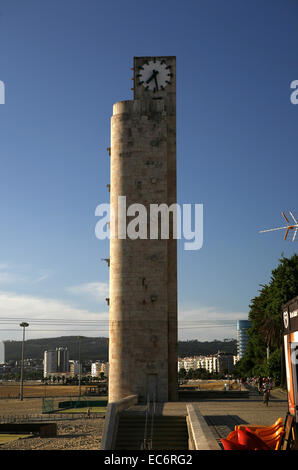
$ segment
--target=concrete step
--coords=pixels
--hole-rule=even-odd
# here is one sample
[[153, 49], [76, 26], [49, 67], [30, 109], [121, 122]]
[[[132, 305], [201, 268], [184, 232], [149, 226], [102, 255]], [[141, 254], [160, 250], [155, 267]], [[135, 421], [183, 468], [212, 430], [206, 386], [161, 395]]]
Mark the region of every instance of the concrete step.
[[[133, 423], [135, 422], [124, 423], [120, 422], [118, 429], [123, 428], [127, 429], [131, 428], [136, 429], [144, 429], [145, 427], [145, 422], [141, 423]], [[170, 426], [166, 423], [162, 423], [162, 424], [154, 422], [154, 424], [153, 425], [155, 429], [168, 429], [169, 427]], [[174, 429], [179, 429], [181, 430], [185, 428], [185, 425], [178, 424], [174, 423], [170, 423], [176, 428]], [[151, 423], [147, 423], [147, 429], [151, 427]]]
[[[157, 421], [153, 420], [154, 426], [161, 427], [167, 427], [173, 425], [176, 427], [181, 427], [182, 429], [185, 425], [185, 421], [183, 422], [172, 422], [174, 421], [166, 422], [161, 422]], [[121, 425], [122, 424], [125, 426], [132, 426], [130, 425], [137, 426], [142, 426], [146, 424], [145, 420], [140, 421], [130, 420], [124, 420], [126, 421], [121, 421]], [[147, 420], [147, 425], [151, 424], [151, 420]]]
[[[189, 437], [187, 432], [177, 433], [170, 433], [166, 432], [164, 433], [158, 432], [154, 432], [153, 437], [155, 439], [162, 439], [170, 440], [185, 438]], [[117, 440], [122, 440], [126, 439], [139, 438], [143, 439], [144, 437], [144, 432], [130, 432], [126, 433], [122, 432], [118, 432]], [[151, 432], [147, 433], [147, 437], [151, 436]]]
[[[187, 433], [173, 435], [165, 434], [167, 435], [162, 434], [154, 433], [153, 438], [153, 440], [163, 440], [167, 441], [170, 440], [172, 441], [181, 439], [185, 439], [189, 438]], [[123, 434], [118, 434], [117, 439], [118, 442], [122, 441], [131, 440], [135, 438], [144, 439], [144, 433], [138, 433], [140, 434], [135, 433], [131, 434], [131, 433], [127, 435]], [[150, 432], [147, 436], [149, 437], [151, 436]]]
[[[186, 416], [155, 416], [154, 421], [152, 445], [152, 450], [184, 450], [188, 449], [188, 436], [186, 420]], [[145, 415], [128, 414], [127, 412], [120, 415], [120, 417], [116, 442], [116, 450], [140, 450], [144, 439], [145, 427]], [[149, 439], [151, 435], [151, 417], [149, 417], [147, 424], [147, 439]]]
[[[181, 433], [171, 434], [167, 432], [163, 433], [154, 432], [153, 437], [155, 439], [163, 439], [161, 438], [170, 439], [176, 439], [185, 438], [189, 435], [186, 433]], [[143, 439], [144, 437], [144, 432], [129, 432], [125, 433], [123, 432], [119, 432], [117, 438], [118, 440], [123, 439], [135, 438], [139, 438]], [[147, 432], [147, 437], [151, 436], [151, 432]]]
[[[167, 447], [160, 447], [156, 446], [151, 450], [168, 450], [170, 451], [187, 450], [187, 447], [183, 446]], [[141, 447], [137, 448], [134, 446], [120, 446], [116, 448], [118, 449], [117, 450], [133, 451], [134, 450], [143, 450]]]
[[[170, 440], [165, 438], [161, 439], [157, 439], [155, 438], [151, 441], [156, 445], [174, 445], [172, 444], [181, 445], [185, 446], [185, 438], [183, 439], [176, 439]], [[134, 438], [121, 439], [117, 440], [117, 444], [122, 445], [126, 445], [137, 443], [141, 443], [144, 441], [143, 437], [138, 438], [136, 437]], [[152, 439], [147, 439], [148, 442]]]
[[[173, 449], [173, 451], [177, 447], [183, 447], [184, 449], [188, 449], [187, 448], [186, 442], [184, 442], [180, 439], [176, 441], [161, 441], [157, 440], [157, 441], [152, 440], [152, 449], [154, 449], [158, 447], [160, 448]], [[144, 440], [145, 439], [133, 439], [135, 440], [127, 441], [117, 441], [117, 445], [116, 449], [119, 449], [119, 447], [123, 447], [130, 446], [135, 448], [136, 449], [140, 449]]]
[[[172, 416], [154, 416], [154, 421], [165, 422], [176, 422], [174, 423], [180, 422], [184, 422], [185, 420], [185, 416], [176, 416], [178, 417]], [[132, 415], [127, 414], [123, 414], [122, 416], [121, 414], [121, 420], [125, 421], [126, 420], [143, 421], [146, 419], [145, 415], [140, 415], [130, 414]], [[147, 419], [151, 419], [151, 415], [149, 415]]]
[[[156, 426], [152, 429], [154, 429], [154, 434], [165, 434], [168, 436], [172, 436], [178, 434], [184, 434], [188, 431], [184, 429], [186, 428], [177, 428], [173, 427], [172, 429], [166, 428], [168, 427], [158, 428]], [[144, 434], [145, 428], [146, 427], [136, 428], [129, 426], [122, 427], [124, 426], [119, 426], [118, 429], [118, 434], [121, 434], [126, 432], [138, 434]], [[149, 434], [151, 433], [151, 429], [149, 426], [147, 429], [147, 433]]]

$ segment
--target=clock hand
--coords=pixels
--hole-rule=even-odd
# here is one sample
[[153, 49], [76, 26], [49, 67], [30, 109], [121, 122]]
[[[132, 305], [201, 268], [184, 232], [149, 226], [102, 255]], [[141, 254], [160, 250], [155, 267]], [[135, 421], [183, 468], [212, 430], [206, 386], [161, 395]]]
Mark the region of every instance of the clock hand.
[[151, 82], [150, 81], [156, 78], [156, 76], [159, 72], [155, 70], [153, 70], [153, 72], [151, 76], [146, 82], [147, 84]]
[[158, 84], [157, 79], [155, 74], [154, 79], [155, 79], [156, 91], [158, 91]]

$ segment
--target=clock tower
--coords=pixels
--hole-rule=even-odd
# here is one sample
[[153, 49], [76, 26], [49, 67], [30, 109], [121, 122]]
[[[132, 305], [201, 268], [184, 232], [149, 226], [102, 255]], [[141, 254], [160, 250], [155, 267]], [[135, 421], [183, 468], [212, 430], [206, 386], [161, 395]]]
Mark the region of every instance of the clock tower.
[[110, 241], [110, 291], [109, 300], [110, 322], [109, 359], [109, 402], [116, 401], [130, 395], [138, 395], [140, 402], [145, 402], [149, 399], [161, 402], [177, 400], [177, 250], [176, 241], [173, 237], [173, 218], [170, 216], [169, 239], [159, 238], [150, 239], [150, 232], [148, 224], [148, 238], [130, 239], [118, 231], [118, 208], [119, 196], [126, 196], [126, 208], [136, 203], [146, 207], [149, 218], [151, 204], [165, 204], [169, 207], [176, 202], [176, 57], [134, 57], [134, 100], [115, 103], [111, 123], [111, 174], [110, 195], [115, 217], [115, 235]]

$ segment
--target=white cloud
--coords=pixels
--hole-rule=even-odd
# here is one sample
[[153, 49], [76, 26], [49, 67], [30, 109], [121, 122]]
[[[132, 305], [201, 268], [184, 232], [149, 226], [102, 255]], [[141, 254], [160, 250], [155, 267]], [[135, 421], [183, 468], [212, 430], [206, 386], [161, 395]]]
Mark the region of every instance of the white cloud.
[[89, 282], [91, 283], [86, 283], [75, 286], [72, 286], [66, 289], [71, 293], [77, 295], [85, 295], [93, 297], [100, 301], [105, 300], [109, 294], [109, 286], [107, 283], [99, 282]]
[[236, 338], [236, 328], [237, 320], [244, 320], [248, 319], [248, 314], [245, 312], [238, 312], [222, 311], [210, 306], [187, 309], [181, 306], [179, 309], [178, 324], [178, 334], [180, 340], [195, 339], [202, 341], [211, 341], [215, 339]]
[[0, 272], [0, 282], [2, 283], [6, 283], [13, 282], [15, 279], [9, 272], [1, 271]]
[[[84, 307], [80, 308], [67, 301], [33, 295], [21, 294], [13, 292], [0, 291], [0, 340], [15, 339], [20, 339], [21, 330], [18, 324], [22, 321], [28, 321], [30, 325], [26, 333], [26, 338], [35, 338], [82, 334], [86, 336], [108, 336], [108, 309], [106, 305], [102, 312], [97, 312]], [[237, 320], [248, 319], [247, 312], [233, 312], [220, 310], [210, 306], [188, 307], [181, 305], [179, 309], [178, 323], [179, 331], [179, 340], [197, 339], [201, 341], [211, 341], [215, 339], [236, 338], [236, 326]], [[108, 296], [108, 284], [101, 282], [92, 282], [70, 287], [66, 290], [77, 296], [86, 296], [102, 301]], [[1, 264], [0, 271], [5, 272]]]
[[21, 279], [22, 279], [20, 276], [12, 272], [10, 266], [7, 264], [2, 263], [1, 265], [0, 263], [0, 282], [3, 283], [7, 283], [16, 282]]
[[108, 312], [93, 312], [83, 308], [78, 308], [64, 301], [55, 299], [38, 297], [36, 296], [0, 291], [0, 318], [1, 326], [0, 331], [1, 339], [20, 339], [20, 333], [18, 333], [19, 325], [20, 321], [27, 321], [30, 326], [26, 331], [26, 337], [31, 339], [35, 338], [60, 336], [81, 334], [87, 336], [93, 336], [92, 332], [94, 331], [94, 336], [108, 336]]
[[31, 280], [32, 283], [35, 284], [39, 283], [48, 279], [51, 277], [51, 273], [49, 272], [45, 272], [43, 273], [42, 273], [36, 277]]
[[50, 273], [47, 271], [36, 270], [32, 268], [32, 266], [25, 265], [17, 266], [6, 263], [0, 263], [0, 282], [8, 284], [14, 283], [15, 284], [20, 283], [24, 283], [35, 284], [45, 280], [50, 277]]

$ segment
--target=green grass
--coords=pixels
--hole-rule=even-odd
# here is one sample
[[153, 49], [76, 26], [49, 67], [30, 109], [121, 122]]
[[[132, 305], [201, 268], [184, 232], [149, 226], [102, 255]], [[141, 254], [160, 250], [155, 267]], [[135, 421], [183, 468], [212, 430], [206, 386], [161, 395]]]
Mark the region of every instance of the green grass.
[[[59, 412], [61, 413], [86, 413], [87, 416], [87, 413], [88, 407], [81, 407], [79, 408], [64, 409]], [[90, 411], [90, 413], [105, 413], [107, 408], [105, 407], [89, 407]]]
[[2, 444], [15, 440], [23, 438], [31, 437], [31, 435], [29, 434], [0, 434], [0, 444]]

